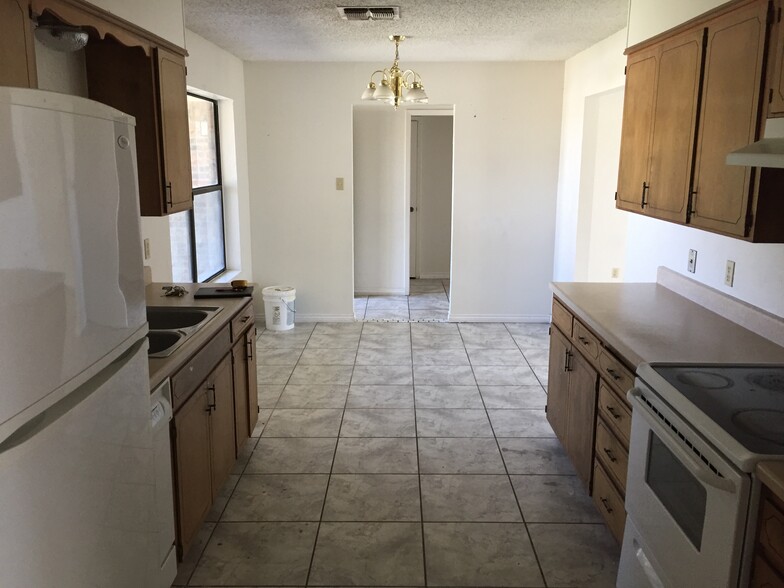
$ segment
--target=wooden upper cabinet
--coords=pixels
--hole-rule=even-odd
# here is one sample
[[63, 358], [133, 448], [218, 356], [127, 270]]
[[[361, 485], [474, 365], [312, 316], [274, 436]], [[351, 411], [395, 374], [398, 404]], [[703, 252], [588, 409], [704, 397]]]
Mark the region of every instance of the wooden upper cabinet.
[[768, 117], [784, 117], [784, 30], [782, 30], [782, 14], [784, 6], [784, 0], [775, 0], [773, 10], [773, 25], [769, 45], [769, 59], [770, 69], [769, 74]]
[[140, 206], [142, 216], [161, 216], [189, 209], [192, 204], [190, 154], [184, 57], [161, 48], [152, 49], [150, 56], [140, 47], [128, 47], [107, 36], [104, 40], [91, 40], [86, 47], [86, 62], [89, 97], [114, 107], [135, 117]]
[[708, 32], [695, 172], [691, 217], [691, 223], [699, 227], [735, 236], [745, 237], [750, 227], [747, 218], [752, 196], [752, 167], [726, 165], [725, 160], [728, 153], [757, 140], [760, 133], [761, 119], [759, 110], [762, 87], [767, 25], [768, 6], [766, 2], [755, 2], [721, 16], [710, 22]]
[[658, 218], [683, 222], [687, 221], [688, 205], [702, 62], [703, 30], [696, 30], [659, 45], [657, 86], [653, 110], [653, 125], [650, 158], [649, 184], [645, 204], [646, 213]]
[[640, 212], [642, 208], [643, 196], [648, 184], [648, 179], [650, 156], [651, 134], [653, 126], [653, 110], [656, 87], [657, 59], [658, 50], [646, 50], [629, 56], [626, 72], [626, 80], [617, 197], [616, 206], [622, 209]]
[[29, 16], [28, 2], [24, 0], [0, 0], [0, 86], [8, 86], [37, 88], [37, 75], [32, 21]]
[[192, 205], [192, 186], [186, 80], [186, 68], [183, 56], [157, 48], [156, 53], [159, 111], [160, 111], [165, 207], [167, 214], [189, 209]]

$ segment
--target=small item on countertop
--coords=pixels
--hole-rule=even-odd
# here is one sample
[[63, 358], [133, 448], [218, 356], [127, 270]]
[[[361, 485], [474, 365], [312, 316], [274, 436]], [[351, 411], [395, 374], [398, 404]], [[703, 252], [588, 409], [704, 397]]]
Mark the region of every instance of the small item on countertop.
[[184, 287], [177, 285], [170, 286], [163, 286], [162, 289], [164, 292], [163, 296], [170, 297], [174, 296], [181, 297], [185, 295], [188, 291]]
[[206, 298], [222, 298], [245, 297], [252, 297], [254, 286], [247, 286], [241, 289], [225, 287], [204, 287], [200, 288], [195, 292], [194, 297], [195, 299]]
[[248, 285], [248, 281], [243, 279], [237, 279], [239, 280], [235, 280], [231, 281], [231, 285], [234, 290], [240, 291], [245, 289]]

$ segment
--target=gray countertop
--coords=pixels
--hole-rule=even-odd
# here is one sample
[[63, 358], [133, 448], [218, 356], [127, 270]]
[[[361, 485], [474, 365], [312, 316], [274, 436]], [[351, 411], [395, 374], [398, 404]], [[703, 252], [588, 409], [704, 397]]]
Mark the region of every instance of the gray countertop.
[[784, 363], [784, 348], [668, 289], [656, 283], [603, 283], [559, 282], [551, 284], [552, 292], [585, 324], [635, 367], [644, 362], [720, 363]]
[[150, 384], [152, 390], [166, 379], [174, 374], [187, 363], [189, 359], [240, 311], [252, 299], [248, 297], [230, 298], [205, 298], [196, 299], [192, 296], [202, 284], [180, 284], [189, 292], [181, 297], [169, 297], [163, 296], [162, 287], [171, 283], [151, 283], [146, 288], [146, 305], [151, 306], [163, 306], [218, 307], [222, 309], [217, 314], [167, 358], [149, 358]]

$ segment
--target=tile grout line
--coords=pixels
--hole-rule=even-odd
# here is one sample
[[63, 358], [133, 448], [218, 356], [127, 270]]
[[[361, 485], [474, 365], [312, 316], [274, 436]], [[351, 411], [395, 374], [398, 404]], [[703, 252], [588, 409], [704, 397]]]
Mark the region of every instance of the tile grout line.
[[420, 508], [420, 526], [422, 546], [423, 568], [423, 574], [424, 586], [428, 586], [427, 569], [427, 560], [425, 540], [424, 515], [422, 488], [422, 475], [420, 463], [419, 444], [419, 435], [417, 419], [416, 387], [415, 374], [415, 370], [413, 354], [413, 331], [409, 323], [409, 342], [412, 360], [411, 366], [412, 388], [414, 416], [415, 436], [415, 447], [417, 463], [417, 478], [419, 494]]
[[357, 349], [355, 353], [354, 365], [352, 365], [352, 371], [349, 379], [348, 388], [341, 415], [340, 423], [337, 432], [337, 437], [335, 442], [335, 446], [326, 485], [324, 497], [314, 540], [313, 548], [307, 574], [305, 581], [305, 586], [309, 586], [310, 578], [313, 569], [313, 565], [322, 523], [332, 478], [339, 442], [341, 437], [340, 435], [344, 418], [352, 381], [362, 335], [364, 328], [364, 321], [360, 325], [360, 331], [357, 343]]

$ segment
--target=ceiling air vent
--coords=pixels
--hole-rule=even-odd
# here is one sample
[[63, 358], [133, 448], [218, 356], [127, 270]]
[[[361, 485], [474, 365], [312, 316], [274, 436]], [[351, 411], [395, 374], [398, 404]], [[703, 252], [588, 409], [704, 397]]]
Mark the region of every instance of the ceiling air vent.
[[396, 6], [376, 7], [337, 6], [341, 18], [345, 20], [354, 21], [381, 20], [398, 20], [400, 8]]

